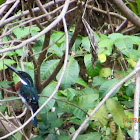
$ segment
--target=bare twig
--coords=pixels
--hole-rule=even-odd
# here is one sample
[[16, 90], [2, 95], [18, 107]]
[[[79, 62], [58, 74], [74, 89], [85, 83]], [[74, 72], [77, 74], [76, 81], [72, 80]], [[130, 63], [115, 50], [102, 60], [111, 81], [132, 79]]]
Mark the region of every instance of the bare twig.
[[[25, 16], [29, 14], [29, 11], [27, 10], [23, 12], [13, 16], [5, 20], [1, 23], [0, 22], [0, 27], [2, 27], [6, 24], [12, 22], [14, 20], [23, 16]], [[50, 1], [50, 2], [42, 6], [45, 8], [47, 8], [53, 5], [54, 5], [54, 1]], [[65, 1], [66, 0], [56, 0], [56, 3], [61, 3]], [[39, 11], [39, 10], [38, 6], [37, 8], [34, 8], [33, 11], [34, 13]], [[73, 0], [69, 2], [71, 3], [71, 4], [77, 0]]]
[[45, 13], [46, 15], [46, 20], [50, 20], [51, 18], [51, 17], [44, 7], [43, 6], [41, 2], [39, 1], [41, 0], [35, 0], [36, 3], [44, 15]]
[[[107, 14], [107, 12], [101, 9], [88, 5], [87, 4], [87, 8], [91, 9], [98, 12], [103, 14]], [[120, 19], [123, 20], [127, 19], [126, 18], [118, 14], [113, 12], [109, 12], [110, 15]]]
[[111, 18], [109, 12], [107, 0], [105, 0], [105, 4], [107, 13], [108, 18], [111, 29], [111, 30], [113, 34], [114, 30], [112, 24]]
[[1, 24], [11, 13], [17, 6], [19, 4], [20, 0], [16, 0], [14, 4], [10, 9], [4, 16], [0, 21]]
[[140, 71], [140, 67], [139, 67], [134, 70], [128, 75], [113, 87], [106, 95], [102, 100], [94, 109], [89, 115], [91, 117], [87, 117], [80, 126], [75, 133], [72, 139], [73, 140], [75, 140], [84, 127], [85, 125], [90, 119], [99, 109], [106, 101], [117, 88], [119, 87], [125, 82], [133, 76]]
[[130, 21], [131, 21], [131, 24], [132, 22], [135, 26], [140, 27], [140, 18], [126, 6], [122, 0], [108, 0], [111, 2], [109, 3], [114, 3], [120, 10], [122, 13], [123, 14], [124, 14], [126, 18]]
[[[140, 72], [139, 72], [137, 73], [136, 74], [135, 86], [134, 101], [134, 119], [137, 119], [138, 121], [139, 115], [139, 107], [140, 93]], [[138, 140], [139, 138], [139, 123], [138, 122], [134, 122], [133, 124], [134, 128], [133, 126], [133, 132], [134, 140]], [[140, 67], [140, 58], [135, 67], [135, 69], [136, 69]]]
[[10, 1], [12, 0], [8, 0], [0, 6], [0, 16], [4, 15], [3, 14], [4, 11], [5, 13], [6, 9], [9, 9], [6, 7], [11, 7], [8, 5], [10, 5], [16, 1], [17, 0]]
[[127, 19], [123, 21], [120, 26], [116, 28], [115, 32], [119, 32], [120, 31], [126, 27], [128, 23], [128, 19]]

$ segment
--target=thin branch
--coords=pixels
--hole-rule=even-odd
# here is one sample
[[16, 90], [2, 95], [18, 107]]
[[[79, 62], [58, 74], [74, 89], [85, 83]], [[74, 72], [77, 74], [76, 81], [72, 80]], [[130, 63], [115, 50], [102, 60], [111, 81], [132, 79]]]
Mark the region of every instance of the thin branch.
[[[139, 116], [139, 107], [140, 93], [140, 72], [138, 72], [137, 74], [136, 72], [135, 86], [134, 101], [134, 118], [138, 120]], [[133, 124], [134, 128], [133, 126], [133, 132], [134, 140], [138, 140], [139, 138], [139, 122], [134, 122]], [[135, 67], [135, 69], [139, 67], [140, 67], [140, 58]]]
[[114, 31], [112, 24], [111, 17], [110, 17], [108, 5], [107, 0], [105, 0], [105, 5], [106, 9], [109, 22], [111, 29], [112, 34]]
[[43, 6], [41, 2], [39, 1], [41, 0], [35, 0], [36, 3], [40, 9], [43, 14], [46, 14], [46, 20], [50, 20], [51, 18], [51, 17], [44, 7]]
[[6, 99], [0, 100], [0, 103], [5, 102], [13, 101], [21, 99], [21, 97], [17, 97], [10, 99]]
[[20, 0], [16, 0], [14, 4], [10, 9], [4, 16], [0, 21], [1, 24], [11, 13], [17, 6], [19, 4]]
[[123, 29], [127, 27], [128, 21], [128, 19], [125, 20], [119, 25], [120, 26], [116, 28], [115, 32], [119, 32]]
[[119, 87], [125, 82], [133, 76], [137, 74], [136, 73], [140, 71], [140, 67], [139, 67], [134, 70], [128, 75], [113, 87], [106, 95], [102, 100], [94, 109], [89, 115], [91, 117], [87, 117], [76, 131], [72, 139], [72, 140], [76, 140], [77, 137], [82, 130], [86, 124], [90, 119], [99, 109], [106, 101], [117, 88]]
[[0, 17], [4, 14], [2, 13], [6, 11], [7, 8], [8, 10], [8, 7], [11, 7], [9, 6], [17, 0], [10, 1], [12, 0], [8, 0], [0, 6]]
[[126, 18], [130, 21], [131, 21], [131, 24], [132, 22], [135, 26], [140, 27], [140, 18], [127, 7], [122, 0], [109, 0], [111, 4], [112, 3], [113, 3], [118, 7], [122, 14], [124, 14]]
[[65, 36], [66, 42], [65, 47], [66, 45], [65, 54], [65, 59], [63, 69], [60, 77], [58, 81], [58, 83], [55, 89], [52, 94], [43, 104], [28, 120], [20, 127], [12, 132], [2, 137], [0, 137], [1, 140], [6, 138], [21, 130], [23, 128], [39, 113], [46, 105], [52, 98], [57, 92], [61, 83], [62, 79], [64, 75], [64, 73], [66, 69], [68, 58], [69, 45], [68, 40], [68, 33], [66, 23], [64, 17], [69, 5], [69, 0], [66, 0], [65, 3], [65, 4], [61, 13], [59, 17], [57, 18], [61, 18], [59, 19], [63, 18], [64, 27], [65, 31]]
[[[35, 17], [34, 13], [31, 6], [32, 6], [32, 1], [30, 1], [32, 0], [28, 1], [28, 7], [31, 17]], [[35, 20], [36, 25], [41, 29], [39, 30], [43, 30], [43, 28], [38, 20]]]
[[[16, 126], [10, 121], [0, 112], [0, 114], [4, 120], [5, 120], [12, 126], [16, 129], [17, 129], [17, 126]], [[24, 135], [21, 129], [19, 132]], [[15, 120], [15, 117], [14, 118]]]
[[[9, 23], [18, 18], [21, 18], [23, 16], [27, 16], [29, 13], [29, 11], [27, 10], [23, 12], [13, 16], [7, 19], [1, 23], [0, 22], [0, 27], [2, 27], [6, 24]], [[45, 8], [48, 8], [53, 5], [55, 4], [54, 1], [52, 1], [42, 6]], [[56, 0], [56, 3], [60, 3], [64, 2], [66, 0]], [[38, 8], [34, 8], [33, 11], [34, 13], [39, 11], [40, 9], [37, 7]], [[71, 3], [69, 4], [71, 4], [77, 0], [73, 0], [69, 2]]]
[[[107, 12], [101, 9], [88, 5], [87, 4], [87, 8], [91, 9], [98, 12], [103, 14], [107, 14]], [[118, 14], [113, 12], [109, 12], [110, 15], [120, 19], [123, 20], [127, 19], [126, 18]]]

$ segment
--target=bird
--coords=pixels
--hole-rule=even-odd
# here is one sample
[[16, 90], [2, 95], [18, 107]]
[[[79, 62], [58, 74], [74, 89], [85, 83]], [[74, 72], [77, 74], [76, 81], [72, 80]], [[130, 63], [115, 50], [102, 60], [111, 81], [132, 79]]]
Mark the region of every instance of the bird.
[[[39, 107], [39, 103], [38, 102], [39, 98], [38, 96], [38, 92], [34, 85], [33, 81], [30, 75], [27, 73], [23, 71], [20, 71], [11, 66], [10, 66], [6, 64], [5, 64], [9, 69], [16, 73], [17, 77], [18, 76], [20, 80], [16, 85], [15, 88], [17, 93], [18, 93], [21, 98], [22, 101], [27, 107], [31, 112], [32, 115], [36, 112]], [[37, 127], [37, 120], [36, 115], [33, 119], [33, 126], [36, 127]]]

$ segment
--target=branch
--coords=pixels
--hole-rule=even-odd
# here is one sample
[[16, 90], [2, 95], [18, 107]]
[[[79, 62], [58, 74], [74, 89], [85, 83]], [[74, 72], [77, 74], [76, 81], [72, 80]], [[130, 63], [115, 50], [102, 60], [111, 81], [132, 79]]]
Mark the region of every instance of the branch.
[[[137, 74], [136, 72], [135, 86], [134, 101], [134, 119], [135, 117], [138, 121], [139, 115], [139, 107], [140, 93], [140, 72], [138, 72]], [[134, 140], [138, 140], [139, 138], [139, 123], [135, 122], [134, 121], [133, 126], [134, 126], [133, 131]], [[135, 67], [136, 70], [139, 66], [140, 68], [140, 58]]]
[[[18, 18], [21, 18], [23, 16], [27, 16], [29, 13], [29, 11], [27, 10], [19, 14], [13, 16], [5, 20], [1, 23], [0, 22], [0, 27], [2, 27], [6, 24], [9, 23]], [[52, 1], [42, 6], [45, 8], [47, 8], [55, 4], [54, 2], [55, 1]], [[40, 10], [37, 6], [37, 8], [34, 8], [33, 11], [34, 13], [39, 11]], [[66, 0], [56, 0], [55, 2], [57, 3], [61, 3], [65, 1]], [[71, 4], [77, 0], [73, 0], [69, 3]]]
[[99, 109], [106, 101], [118, 87], [119, 87], [125, 82], [133, 76], [140, 71], [140, 67], [139, 67], [134, 70], [128, 75], [113, 87], [106, 95], [102, 100], [94, 109], [89, 115], [91, 117], [87, 117], [80, 126], [75, 132], [74, 136], [73, 136], [72, 140], [76, 140], [77, 137], [82, 130], [86, 124], [90, 119]]
[[[91, 9], [98, 12], [103, 14], [107, 14], [107, 12], [101, 9], [88, 5], [87, 4], [87, 8]], [[123, 20], [127, 19], [126, 18], [118, 14], [113, 12], [109, 12], [110, 15], [120, 19]]]
[[4, 16], [0, 21], [1, 24], [11, 13], [17, 6], [19, 4], [20, 0], [16, 0], [14, 4], [10, 9]]
[[[31, 17], [35, 17], [34, 13], [32, 9], [32, 5], [31, 7], [32, 3], [32, 1], [30, 1], [32, 0], [28, 1], [28, 6], [29, 12], [31, 16]], [[39, 21], [37, 20], [35, 20], [36, 25], [41, 29], [39, 30], [43, 30], [43, 27], [41, 26]]]
[[16, 1], [17, 0], [10, 1], [12, 0], [7, 0], [6, 2], [1, 5], [0, 6], [0, 18], [3, 14], [3, 12], [6, 12], [6, 9], [11, 6], [8, 5], [10, 5]]
[[46, 14], [46, 20], [50, 20], [51, 18], [51, 17], [44, 7], [43, 6], [41, 2], [39, 1], [41, 0], [35, 0], [36, 3], [40, 9], [42, 13], [42, 14]]
[[122, 0], [109, 0], [110, 2], [115, 4], [120, 10], [125, 17], [130, 21], [131, 21], [131, 24], [132, 22], [135, 26], [140, 27], [140, 18], [134, 13], [124, 4]]

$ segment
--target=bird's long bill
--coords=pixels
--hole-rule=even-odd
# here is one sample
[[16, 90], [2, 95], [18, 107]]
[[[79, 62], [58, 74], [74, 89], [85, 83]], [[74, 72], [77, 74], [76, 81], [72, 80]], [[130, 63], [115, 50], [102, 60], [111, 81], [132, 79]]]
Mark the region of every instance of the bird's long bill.
[[16, 73], [19, 71], [13, 67], [6, 64], [5, 64], [7, 67]]

